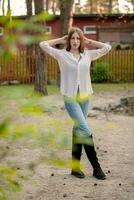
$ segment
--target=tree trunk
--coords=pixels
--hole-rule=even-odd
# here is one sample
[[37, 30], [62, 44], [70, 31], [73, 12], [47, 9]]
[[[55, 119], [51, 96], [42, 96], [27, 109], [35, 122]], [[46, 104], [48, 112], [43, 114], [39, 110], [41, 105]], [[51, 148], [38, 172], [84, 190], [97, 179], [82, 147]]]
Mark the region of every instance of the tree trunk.
[[8, 3], [7, 8], [7, 15], [9, 19], [10, 24], [12, 21], [11, 11], [10, 0], [8, 0], [7, 3]]
[[108, 13], [112, 13], [112, 1], [114, 0], [109, 0]]
[[55, 9], [55, 4], [56, 4], [55, 0], [53, 0], [52, 3], [52, 11], [54, 15], [56, 14]]
[[61, 29], [61, 35], [64, 35], [68, 33], [68, 30], [72, 27], [73, 19], [73, 8], [74, 0], [67, 0], [69, 1], [63, 0], [59, 0], [60, 12]]
[[46, 0], [46, 11], [50, 10], [49, 9], [49, 1], [51, 0]]
[[[73, 8], [74, 0], [59, 0], [60, 15], [61, 27], [61, 35], [65, 35], [69, 33], [67, 32], [71, 29], [73, 22]], [[58, 76], [58, 84], [60, 87], [60, 76]], [[63, 45], [59, 45], [59, 48], [62, 48]]]
[[131, 3], [133, 7], [133, 14], [134, 12], [134, 0], [131, 0]]
[[[31, 84], [32, 80], [32, 74], [35, 74], [35, 59], [33, 63], [32, 58], [33, 60], [32, 56], [33, 58], [33, 44], [29, 44], [31, 45], [27, 45], [26, 50], [26, 65], [29, 71], [30, 78], [29, 80]], [[32, 0], [26, 0], [26, 4], [27, 16], [27, 20], [29, 20], [29, 18], [33, 15], [32, 10]], [[32, 31], [29, 30], [28, 34], [32, 35]]]
[[[46, 95], [48, 94], [47, 89], [47, 73], [46, 60], [43, 52], [40, 48], [38, 44], [37, 44], [35, 48], [36, 56], [36, 68], [35, 79], [35, 83], [34, 87], [35, 91], [41, 94]], [[45, 65], [45, 69], [44, 67]]]
[[[46, 95], [48, 94], [47, 89], [47, 69], [46, 60], [43, 52], [39, 46], [39, 44], [36, 44], [35, 47], [36, 63], [35, 81], [35, 83], [34, 87], [35, 91], [41, 94]], [[35, 10], [35, 14], [38, 14], [44, 11], [44, 0], [34, 0]], [[40, 22], [41, 25], [44, 26], [44, 22]]]
[[93, 13], [93, 0], [90, 0], [90, 13]]
[[32, 0], [26, 0], [26, 6], [27, 14], [27, 18], [30, 18], [31, 17], [33, 13], [32, 12]]

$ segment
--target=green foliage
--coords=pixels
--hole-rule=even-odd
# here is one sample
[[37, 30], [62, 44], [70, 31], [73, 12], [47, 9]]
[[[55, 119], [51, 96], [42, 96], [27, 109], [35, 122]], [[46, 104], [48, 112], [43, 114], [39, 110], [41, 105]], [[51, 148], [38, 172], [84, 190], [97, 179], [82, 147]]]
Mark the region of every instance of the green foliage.
[[4, 191], [3, 187], [0, 187], [0, 200], [7, 200], [5, 190]]
[[108, 67], [108, 64], [106, 63], [101, 62], [99, 63], [95, 63], [94, 68], [93, 66], [93, 71], [91, 75], [92, 81], [94, 82], [103, 83], [101, 82], [106, 82], [107, 81], [110, 74]]
[[[0, 164], [0, 200], [7, 200], [10, 193], [12, 194], [17, 191], [21, 189], [21, 180], [23, 176], [18, 174], [16, 161], [4, 162], [9, 154], [17, 143], [25, 141], [27, 142], [32, 141], [32, 146], [39, 148], [47, 149], [47, 155], [44, 153], [42, 157], [37, 162], [36, 159], [29, 164], [26, 164], [26, 168], [32, 174], [34, 167], [38, 166], [40, 162], [44, 162], [53, 160], [56, 160], [57, 154], [56, 150], [61, 149], [67, 148], [69, 143], [68, 140], [68, 135], [62, 129], [61, 123], [57, 120], [53, 118], [51, 114], [56, 111], [57, 108], [54, 105], [52, 98], [52, 94], [59, 92], [59, 88], [55, 86], [48, 86], [48, 90], [51, 94], [50, 96], [44, 97], [37, 95], [33, 93], [33, 87], [28, 85], [24, 85], [18, 86], [4, 86], [0, 87], [0, 104], [2, 109], [0, 111], [1, 118], [0, 125], [0, 140], [3, 141], [3, 146], [5, 143], [5, 146], [1, 147], [0, 161], [2, 160], [5, 165]], [[21, 119], [29, 118], [29, 117], [37, 119], [42, 118], [42, 121], [38, 120], [38, 122], [32, 123], [32, 120], [25, 123], [21, 122], [20, 118]], [[16, 118], [16, 114], [18, 117], [17, 121], [13, 119]], [[59, 166], [63, 166], [62, 162], [60, 162]], [[10, 111], [10, 118], [9, 115], [9, 109]]]
[[6, 197], [8, 196], [6, 192], [7, 191], [16, 192], [20, 190], [21, 189], [21, 185], [18, 181], [17, 178], [17, 174], [16, 169], [9, 167], [0, 165], [0, 200], [5, 200], [9, 199]]
[[131, 50], [111, 50], [108, 55], [104, 56], [94, 63], [102, 62], [103, 63], [108, 63], [108, 67], [110, 74], [108, 80], [113, 82], [114, 81], [128, 81], [132, 80], [133, 68], [133, 51]]
[[[59, 149], [61, 154], [64, 149], [68, 149], [70, 146], [68, 135], [61, 125], [67, 125], [68, 121], [63, 119], [61, 124], [61, 121], [55, 118], [54, 113], [56, 113], [56, 107], [53, 107], [54, 103], [53, 99], [55, 99], [55, 94], [59, 93], [59, 88], [56, 86], [48, 86], [48, 91], [52, 94], [46, 97], [36, 96], [32, 94], [33, 86], [29, 85], [21, 85], [17, 86], [0, 86], [0, 104], [5, 105], [3, 110], [0, 110], [1, 119], [0, 124], [0, 140], [6, 142], [5, 148], [1, 148], [0, 152], [5, 151], [5, 152], [0, 154], [0, 159], [4, 165], [0, 163], [0, 200], [7, 200], [8, 198], [7, 193], [13, 193], [21, 189], [21, 181], [22, 177], [25, 181], [30, 177], [25, 174], [25, 176], [18, 173], [15, 161], [13, 159], [12, 163], [6, 162], [4, 164], [4, 158], [8, 155], [9, 151], [12, 153], [12, 147], [14, 148], [16, 143], [20, 144], [27, 141], [28, 149], [30, 145], [32, 140], [32, 148], [40, 148], [43, 153], [39, 159], [32, 160], [30, 164], [28, 163], [26, 164], [27, 169], [30, 170], [30, 173], [33, 173], [35, 167], [39, 165], [41, 161], [42, 162], [52, 163], [53, 164], [60, 167], [69, 167], [77, 168], [77, 162], [73, 161], [72, 163], [68, 160], [64, 158], [60, 158]], [[94, 90], [99, 92], [101, 91], [112, 90], [116, 88], [124, 89], [130, 89], [134, 87], [134, 84], [93, 84]], [[116, 124], [107, 123], [107, 127], [110, 128], [116, 127]], [[9, 113], [8, 109], [12, 110], [13, 116], [8, 117]], [[12, 108], [11, 104], [16, 105]], [[19, 163], [21, 163], [21, 159], [20, 157]], [[27, 119], [29, 120], [27, 123]], [[7, 143], [9, 144], [7, 147]]]
[[5, 119], [4, 121], [0, 123], [0, 138], [3, 137], [3, 138], [7, 138], [8, 134], [8, 121], [9, 123], [8, 119]]
[[40, 41], [40, 40], [47, 39], [47, 37], [45, 34], [45, 26], [43, 22], [47, 20], [51, 20], [52, 18], [45, 12], [42, 13], [34, 16], [33, 16], [29, 19], [25, 20], [15, 19], [8, 15], [0, 17], [0, 24], [3, 25], [4, 29], [4, 34], [2, 38], [1, 39], [1, 47], [3, 48], [0, 48], [0, 56], [4, 56], [7, 59], [9, 59], [17, 52], [19, 44], [20, 45], [27, 45], [34, 44]]
[[119, 50], [128, 50], [133, 49], [133, 43], [125, 42], [120, 42], [122, 43], [117, 42], [113, 42], [112, 45], [112, 49]]
[[37, 98], [36, 100], [33, 99], [32, 101], [30, 100], [23, 105], [22, 104], [20, 109], [22, 113], [32, 115], [40, 115], [47, 112], [51, 113], [55, 111], [56, 110], [56, 106], [55, 108], [52, 104], [51, 106], [51, 103], [44, 101], [46, 102], [40, 103], [39, 104], [39, 100], [37, 104]]
[[64, 132], [61, 130], [57, 132], [56, 130], [56, 126], [54, 129], [54, 126], [52, 130], [47, 129], [45, 132], [45, 129], [41, 130], [38, 135], [37, 140], [38, 140], [38, 144], [42, 146], [48, 146], [46, 147], [51, 149], [52, 146], [54, 150], [55, 149], [62, 149], [62, 150], [68, 147], [69, 142], [68, 139], [68, 135]]

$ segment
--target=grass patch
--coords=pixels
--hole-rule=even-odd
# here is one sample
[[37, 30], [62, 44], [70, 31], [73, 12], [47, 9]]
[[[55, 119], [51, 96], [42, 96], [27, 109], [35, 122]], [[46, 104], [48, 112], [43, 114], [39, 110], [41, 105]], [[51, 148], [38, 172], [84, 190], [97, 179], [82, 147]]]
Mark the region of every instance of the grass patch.
[[[28, 96], [32, 96], [34, 92], [34, 87], [33, 85], [29, 85], [23, 84], [25, 85], [16, 85], [0, 86], [0, 99], [3, 98], [8, 99], [6, 100], [11, 99], [23, 98]], [[57, 86], [51, 86], [53, 85], [47, 87], [48, 91], [49, 96], [50, 95], [54, 94], [59, 93], [59, 87]]]
[[15, 112], [19, 109], [20, 111], [20, 107], [26, 107], [26, 108], [34, 110], [35, 113], [38, 113], [38, 108], [39, 106], [39, 110], [43, 111], [44, 109], [44, 112], [48, 110], [51, 111], [53, 110], [53, 103], [51, 100], [51, 95], [53, 95], [59, 93], [59, 87], [57, 86], [52, 86], [52, 85], [47, 87], [49, 96], [41, 96], [35, 95], [34, 91], [34, 87], [33, 85], [29, 85], [23, 84], [25, 85], [16, 85], [0, 86], [0, 113], [2, 118], [8, 116], [12, 116], [18, 114]]
[[[48, 111], [53, 111], [53, 108], [55, 105], [53, 101], [52, 95], [59, 94], [60, 96], [60, 91], [59, 87], [55, 85], [51, 85], [47, 86], [48, 92], [48, 96], [38, 96], [34, 95], [34, 86], [32, 85], [10, 85], [6, 86], [0, 86], [0, 113], [2, 118], [5, 116], [12, 115], [16, 115], [16, 110], [20, 109], [20, 107], [31, 109], [36, 112], [38, 109], [36, 108], [38, 108], [45, 111], [50, 110]], [[94, 83], [93, 86], [94, 93], [101, 92], [105, 92], [123, 90], [129, 90], [134, 89], [134, 83], [120, 83], [122, 84], [116, 83]]]
[[[2, 102], [4, 101], [5, 103], [9, 101], [7, 100], [14, 100], [33, 97], [34, 91], [34, 86], [32, 85], [12, 85], [10, 86], [0, 86], [0, 102]], [[102, 91], [116, 90], [129, 89], [134, 89], [134, 83], [100, 83], [93, 83], [93, 89], [95, 92]], [[50, 95], [59, 94], [60, 94], [60, 90], [58, 86], [54, 85], [48, 86], [47, 85], [48, 92], [48, 96], [45, 97], [49, 97]]]
[[134, 89], [134, 83], [100, 83], [102, 84], [98, 83], [99, 84], [95, 83], [97, 84], [93, 84], [93, 88], [94, 92], [109, 91], [123, 90]]

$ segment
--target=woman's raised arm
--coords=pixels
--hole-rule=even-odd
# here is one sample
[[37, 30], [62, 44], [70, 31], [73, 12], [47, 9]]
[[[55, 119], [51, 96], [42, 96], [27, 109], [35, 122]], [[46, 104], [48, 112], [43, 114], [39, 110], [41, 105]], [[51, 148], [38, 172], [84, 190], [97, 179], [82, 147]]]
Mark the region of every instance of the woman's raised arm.
[[58, 59], [59, 55], [60, 57], [61, 51], [60, 50], [53, 47], [54, 46], [58, 44], [65, 44], [66, 42], [67, 36], [65, 36], [60, 38], [49, 40], [43, 41], [39, 43], [39, 45], [43, 51], [44, 51], [52, 56], [56, 59]]
[[91, 60], [95, 60], [99, 58], [108, 53], [111, 49], [111, 45], [110, 45], [106, 43], [101, 42], [86, 38], [87, 37], [84, 37], [85, 43], [85, 44], [89, 44], [98, 48], [99, 49], [92, 50], [88, 50]]

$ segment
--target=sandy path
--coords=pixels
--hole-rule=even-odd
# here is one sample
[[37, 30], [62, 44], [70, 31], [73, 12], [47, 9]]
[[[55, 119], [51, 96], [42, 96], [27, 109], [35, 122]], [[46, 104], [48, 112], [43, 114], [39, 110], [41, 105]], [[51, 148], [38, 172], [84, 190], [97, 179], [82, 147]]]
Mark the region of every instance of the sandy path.
[[[96, 146], [99, 159], [104, 171], [107, 175], [107, 179], [103, 181], [95, 179], [92, 175], [92, 169], [90, 164], [87, 159], [84, 150], [83, 153], [82, 160], [85, 166], [83, 170], [86, 174], [86, 178], [81, 180], [73, 177], [70, 174], [70, 169], [62, 169], [58, 167], [44, 163], [41, 163], [36, 166], [33, 172], [28, 171], [25, 167], [26, 164], [38, 159], [44, 152], [47, 154], [47, 149], [43, 150], [40, 148], [32, 148], [32, 145], [20, 143], [13, 147], [11, 154], [7, 158], [8, 162], [15, 160], [17, 165], [21, 166], [20, 171], [30, 175], [30, 179], [21, 181], [23, 185], [23, 190], [12, 196], [13, 200], [64, 200], [62, 199], [71, 200], [82, 200], [86, 199], [99, 200], [134, 200], [134, 127], [134, 118], [129, 116], [115, 115], [110, 113], [107, 118], [103, 112], [97, 112], [97, 117], [89, 117], [88, 120], [91, 125], [94, 132], [94, 139]], [[134, 91], [123, 91], [111, 93], [105, 92], [105, 96], [101, 93], [95, 94], [93, 106], [103, 105], [107, 103], [118, 101], [120, 97], [133, 95]], [[59, 112], [55, 112], [52, 117], [60, 121], [62, 120], [64, 130], [68, 131], [68, 136], [71, 140], [71, 127], [68, 122], [66, 125], [65, 122], [69, 120], [69, 118], [65, 110], [59, 108], [63, 106], [63, 103], [61, 97], [57, 95], [51, 97], [55, 100]], [[71, 144], [68, 148], [58, 153], [64, 158], [71, 159]], [[29, 118], [29, 120], [38, 123], [42, 118]], [[27, 121], [27, 119], [23, 117], [22, 121]]]

